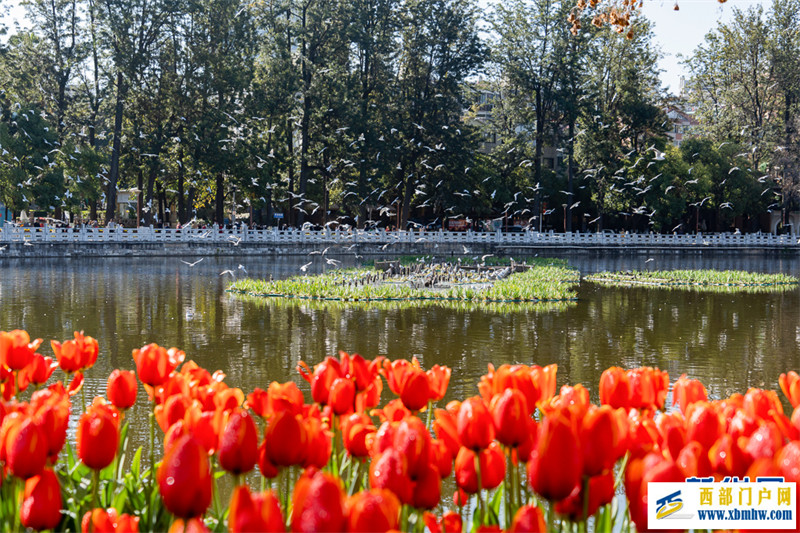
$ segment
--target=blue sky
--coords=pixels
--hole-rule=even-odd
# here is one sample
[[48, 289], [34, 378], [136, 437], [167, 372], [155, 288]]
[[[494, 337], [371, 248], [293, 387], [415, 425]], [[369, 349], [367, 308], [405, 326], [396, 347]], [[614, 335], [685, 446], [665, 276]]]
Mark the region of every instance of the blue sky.
[[[663, 85], [674, 94], [678, 93], [680, 76], [688, 74], [680, 64], [680, 55], [687, 56], [703, 41], [705, 35], [717, 26], [720, 21], [727, 22], [731, 20], [734, 6], [744, 10], [754, 4], [762, 4], [766, 11], [771, 4], [771, 0], [730, 0], [723, 5], [714, 0], [679, 0], [680, 11], [674, 11], [675, 0], [644, 0], [643, 14], [654, 21], [655, 40], [662, 50], [663, 56], [659, 63], [659, 68], [663, 71], [661, 77]], [[6, 3], [12, 5], [11, 14], [3, 21], [8, 23], [22, 18], [23, 14], [17, 0], [10, 0]], [[486, 5], [495, 0], [479, 0], [480, 5]]]

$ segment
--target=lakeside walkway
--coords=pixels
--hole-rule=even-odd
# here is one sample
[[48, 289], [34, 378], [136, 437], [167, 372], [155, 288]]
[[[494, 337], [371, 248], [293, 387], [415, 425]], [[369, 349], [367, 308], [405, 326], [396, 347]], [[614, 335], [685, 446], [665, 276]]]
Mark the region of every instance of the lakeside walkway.
[[220, 228], [196, 229], [121, 228], [88, 228], [18, 227], [6, 226], [0, 230], [0, 245], [12, 243], [27, 245], [46, 243], [58, 244], [79, 243], [154, 244], [176, 244], [199, 243], [221, 246], [349, 245], [376, 245], [387, 247], [396, 244], [418, 244], [488, 245], [501, 248], [537, 247], [580, 248], [586, 247], [619, 248], [635, 247], [688, 248], [708, 247], [730, 249], [800, 249], [800, 240], [791, 235], [718, 233], [696, 234], [583, 233], [527, 232], [506, 233], [496, 232], [400, 231], [330, 230], [224, 229]]

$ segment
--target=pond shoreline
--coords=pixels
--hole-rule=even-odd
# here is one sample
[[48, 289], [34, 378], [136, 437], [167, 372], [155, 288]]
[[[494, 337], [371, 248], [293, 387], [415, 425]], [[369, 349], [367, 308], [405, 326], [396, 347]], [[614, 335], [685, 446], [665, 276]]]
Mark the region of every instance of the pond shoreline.
[[570, 245], [564, 244], [536, 245], [480, 243], [472, 243], [467, 246], [457, 243], [394, 243], [389, 246], [371, 243], [343, 244], [301, 243], [283, 243], [279, 244], [247, 242], [236, 244], [229, 242], [175, 242], [155, 243], [133, 242], [120, 243], [108, 242], [72, 242], [68, 243], [38, 242], [33, 243], [7, 242], [0, 249], [0, 260], [7, 258], [49, 258], [121, 257], [252, 256], [304, 256], [327, 247], [327, 255], [341, 257], [392, 257], [402, 255], [421, 255], [466, 256], [489, 254], [525, 257], [556, 251], [568, 252], [581, 255], [646, 255], [650, 254], [701, 255], [706, 253], [745, 254], [755, 254], [773, 257], [797, 257], [800, 253], [800, 248], [767, 246], [673, 245]]

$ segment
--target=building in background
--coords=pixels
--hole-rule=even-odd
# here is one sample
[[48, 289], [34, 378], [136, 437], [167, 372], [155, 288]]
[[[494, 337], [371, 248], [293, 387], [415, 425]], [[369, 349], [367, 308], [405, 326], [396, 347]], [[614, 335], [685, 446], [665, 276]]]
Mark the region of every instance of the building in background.
[[671, 126], [667, 133], [670, 138], [673, 145], [679, 148], [683, 140], [693, 135], [699, 123], [694, 117], [694, 113], [686, 106], [681, 106], [669, 104], [665, 111], [671, 123]]

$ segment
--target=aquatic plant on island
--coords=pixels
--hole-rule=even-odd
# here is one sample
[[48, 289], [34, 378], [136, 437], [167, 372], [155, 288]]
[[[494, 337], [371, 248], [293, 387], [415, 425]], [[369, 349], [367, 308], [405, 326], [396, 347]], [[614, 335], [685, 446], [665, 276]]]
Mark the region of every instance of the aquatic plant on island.
[[453, 264], [440, 263], [417, 268], [410, 267], [393, 274], [366, 268], [336, 270], [318, 275], [303, 275], [281, 280], [263, 280], [245, 279], [234, 282], [227, 288], [231, 292], [256, 296], [345, 301], [431, 300], [440, 301], [493, 302], [522, 302], [563, 301], [575, 299], [576, 293], [573, 287], [579, 283], [579, 272], [566, 266], [548, 265], [536, 265], [519, 272], [512, 272], [511, 267], [469, 270]]
[[713, 270], [672, 270], [668, 271], [644, 271], [602, 272], [586, 276], [585, 280], [604, 284], [625, 286], [634, 285], [676, 288], [705, 289], [723, 289], [738, 290], [742, 289], [757, 290], [783, 290], [797, 285], [799, 281], [796, 277], [780, 273], [773, 274], [743, 271], [727, 270], [723, 271]]
[[[800, 375], [792, 371], [781, 375], [778, 384], [795, 410], [788, 417], [775, 390], [753, 389], [711, 402], [702, 383], [682, 375], [672, 383], [668, 374], [656, 368], [608, 368], [601, 374], [597, 406], [583, 384], [557, 386], [557, 366], [489, 365], [473, 396], [442, 404], [447, 393], [452, 370], [439, 364], [424, 370], [416, 359], [367, 358], [342, 352], [312, 366], [301, 361], [298, 369], [306, 394], [296, 382], [274, 382], [248, 393], [225, 383], [225, 374], [203, 369], [180, 350], [151, 344], [132, 351], [131, 370], [113, 370], [104, 395], [87, 402], [82, 396], [83, 379], [100, 354], [96, 340], [82, 334], [64, 343], [53, 342], [57, 359], [37, 354], [42, 340], [31, 340], [26, 331], [0, 332], [0, 530], [118, 531], [347, 532], [402, 530], [411, 532], [522, 531], [623, 531], [647, 529], [646, 505], [649, 481], [683, 481], [686, 477], [780, 476], [792, 482], [800, 481]], [[140, 383], [150, 402], [149, 444], [128, 456], [128, 431], [125, 413], [135, 402]], [[234, 487], [222, 502], [222, 476]], [[453, 496], [442, 492], [449, 478], [456, 484]], [[78, 427], [73, 441], [67, 438], [67, 427]], [[66, 379], [54, 380], [53, 373], [59, 366]], [[665, 409], [670, 391], [673, 409]]]

